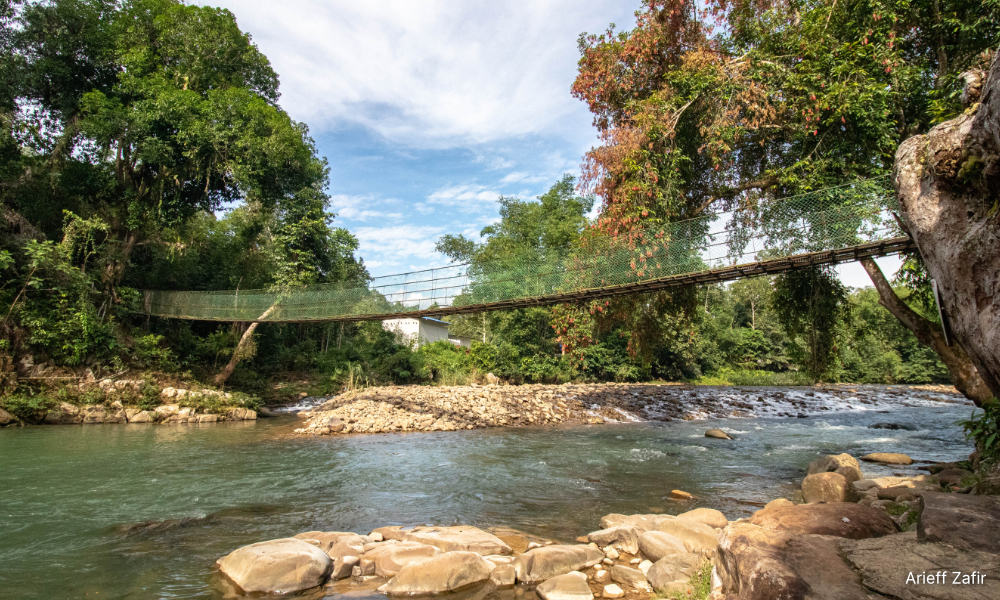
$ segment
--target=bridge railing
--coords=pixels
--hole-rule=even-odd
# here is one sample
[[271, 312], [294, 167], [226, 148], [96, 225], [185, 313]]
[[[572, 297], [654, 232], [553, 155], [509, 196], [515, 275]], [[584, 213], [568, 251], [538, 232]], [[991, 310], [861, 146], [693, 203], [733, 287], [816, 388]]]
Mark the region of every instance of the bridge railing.
[[665, 278], [827, 250], [836, 250], [900, 236], [891, 212], [896, 208], [887, 180], [869, 180], [688, 220], [652, 225], [614, 237], [587, 230], [575, 251], [563, 256], [520, 254], [483, 262], [454, 265], [375, 278], [363, 285], [331, 284], [273, 290], [210, 291], [145, 291], [145, 311], [151, 315], [187, 319], [227, 321], [325, 321], [374, 315], [386, 317], [437, 307], [470, 307], [655, 281]]

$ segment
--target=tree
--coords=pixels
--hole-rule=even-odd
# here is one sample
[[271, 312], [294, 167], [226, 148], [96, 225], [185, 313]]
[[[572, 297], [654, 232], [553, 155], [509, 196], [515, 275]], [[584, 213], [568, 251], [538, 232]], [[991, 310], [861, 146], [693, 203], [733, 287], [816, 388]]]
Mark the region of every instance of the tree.
[[758, 311], [766, 307], [770, 301], [773, 290], [769, 278], [752, 278], [738, 281], [732, 284], [731, 290], [735, 298], [749, 309], [750, 313], [750, 323], [752, 331], [757, 329], [756, 323]]
[[832, 359], [836, 351], [836, 326], [841, 316], [842, 304], [846, 299], [847, 291], [837, 278], [835, 273], [830, 267], [814, 267], [790, 272], [777, 277], [774, 294], [774, 309], [790, 338], [804, 338], [805, 346], [795, 348], [804, 358], [810, 375], [815, 379], [821, 379], [829, 372]]

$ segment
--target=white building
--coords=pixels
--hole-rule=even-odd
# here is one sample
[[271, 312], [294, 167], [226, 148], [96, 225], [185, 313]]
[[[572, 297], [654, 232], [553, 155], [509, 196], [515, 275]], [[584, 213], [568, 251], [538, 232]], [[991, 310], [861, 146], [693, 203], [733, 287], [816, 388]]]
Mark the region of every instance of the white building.
[[418, 318], [402, 318], [383, 321], [383, 328], [396, 333], [405, 341], [415, 341], [417, 346], [444, 340], [461, 347], [471, 347], [471, 339], [459, 336], [450, 336], [448, 329], [450, 324], [444, 321], [427, 317]]

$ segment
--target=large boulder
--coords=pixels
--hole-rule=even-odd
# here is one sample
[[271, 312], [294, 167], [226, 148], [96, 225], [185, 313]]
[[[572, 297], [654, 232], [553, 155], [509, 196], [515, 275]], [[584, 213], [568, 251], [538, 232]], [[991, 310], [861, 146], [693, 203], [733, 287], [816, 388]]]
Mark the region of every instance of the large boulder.
[[619, 525], [593, 532], [588, 535], [588, 540], [602, 547], [612, 546], [618, 550], [623, 551], [629, 554], [637, 554], [639, 550], [639, 546], [638, 533], [635, 527], [623, 525]]
[[585, 574], [578, 572], [573, 572], [551, 578], [540, 584], [536, 589], [536, 593], [544, 600], [592, 600], [593, 596]]
[[900, 465], [910, 465], [913, 461], [908, 455], [899, 453], [872, 453], [861, 457], [861, 460], [869, 462], [873, 462], [885, 464]]
[[658, 531], [668, 533], [681, 541], [688, 552], [699, 552], [714, 551], [718, 542], [718, 533], [714, 528], [696, 521], [682, 519], [675, 517], [669, 517], [660, 521], [657, 526]]
[[218, 564], [220, 571], [230, 579], [245, 592], [289, 593], [320, 586], [326, 582], [333, 568], [333, 561], [319, 548], [300, 539], [286, 538], [252, 544], [238, 549], [220, 560]]
[[686, 553], [687, 549], [682, 541], [676, 537], [668, 533], [657, 531], [643, 532], [639, 537], [639, 547], [643, 555], [655, 563], [665, 556], [680, 553]]
[[834, 472], [824, 472], [806, 476], [802, 482], [801, 488], [804, 501], [808, 504], [824, 502], [829, 503], [848, 502], [852, 491], [847, 480], [841, 474]]
[[720, 538], [716, 567], [721, 584], [721, 594], [745, 600], [868, 600], [872, 598], [860, 584], [860, 578], [840, 558], [836, 537], [797, 534], [785, 531], [771, 531], [751, 524], [737, 523], [724, 529]]
[[459, 590], [486, 580], [490, 577], [490, 568], [485, 559], [476, 552], [455, 551], [442, 554], [416, 562], [412, 562], [403, 567], [395, 577], [378, 589], [390, 595], [414, 595], [437, 594]]
[[618, 583], [626, 585], [634, 589], [641, 590], [649, 590], [649, 584], [646, 575], [640, 570], [622, 565], [615, 565], [610, 568], [610, 573], [612, 580]]
[[382, 577], [393, 577], [408, 564], [425, 560], [443, 554], [438, 547], [426, 545], [411, 546], [401, 545], [391, 546], [385, 551], [378, 553], [375, 559], [375, 574]]
[[835, 470], [834, 472], [843, 476], [849, 484], [863, 479], [863, 474], [859, 468], [851, 466], [842, 466]]
[[662, 591], [672, 591], [677, 588], [685, 585], [706, 560], [702, 555], [690, 553], [679, 553], [664, 556], [655, 562], [646, 573], [647, 580], [654, 589]]
[[481, 555], [508, 554], [512, 552], [510, 547], [497, 537], [478, 528], [469, 526], [452, 526], [448, 527], [417, 527], [402, 535], [403, 540], [417, 542], [423, 544], [435, 546], [445, 552], [460, 551], [466, 551], [475, 552]]
[[4, 409], [0, 408], [0, 426], [4, 426], [13, 423], [17, 422], [16, 418]]
[[360, 558], [357, 556], [346, 555], [334, 559], [334, 566], [330, 578], [334, 580], [339, 580], [347, 578], [352, 575], [354, 567], [358, 566], [360, 562]]
[[299, 539], [310, 539], [317, 540], [321, 549], [328, 552], [335, 545], [342, 542], [347, 545], [359, 547], [358, 553], [361, 547], [366, 543], [365, 539], [353, 532], [332, 532], [311, 531], [298, 534], [292, 537]]
[[[930, 600], [980, 600], [1000, 598], [1000, 554], [958, 548], [948, 544], [919, 543], [915, 531], [902, 534], [862, 540], [842, 540], [839, 544], [842, 557], [860, 574], [865, 588], [890, 598]], [[973, 571], [985, 576], [973, 584], [971, 577]], [[969, 577], [966, 583], [962, 583], [963, 577]], [[956, 573], [960, 583], [955, 584]], [[917, 578], [925, 574], [931, 577]]]
[[702, 523], [714, 528], [722, 529], [729, 525], [728, 520], [722, 512], [714, 509], [704, 508], [698, 508], [681, 514], [676, 517], [680, 519], [694, 521]]
[[918, 500], [919, 519], [917, 525], [917, 538], [922, 542], [942, 542], [961, 549], [1000, 553], [1000, 496], [976, 496], [965, 494], [937, 493], [925, 492]]
[[242, 420], [257, 420], [257, 413], [253, 410], [239, 407], [235, 407], [227, 411], [225, 415], [226, 420], [231, 420], [235, 421]]
[[605, 557], [604, 553], [599, 549], [589, 546], [549, 545], [529, 550], [515, 559], [514, 564], [517, 580], [524, 583], [538, 583], [559, 575], [588, 568], [602, 561]]
[[490, 581], [496, 588], [508, 588], [514, 586], [516, 581], [516, 573], [512, 564], [499, 564], [490, 572]]
[[626, 515], [613, 513], [602, 517], [600, 523], [601, 527], [606, 529], [618, 525], [622, 525], [634, 527], [640, 531], [653, 531], [657, 530], [657, 526], [661, 521], [676, 518], [670, 515], [652, 514], [648, 514]]
[[155, 422], [156, 418], [156, 413], [151, 411], [140, 411], [133, 414], [134, 415], [127, 419], [129, 423], [151, 423]]
[[762, 509], [753, 514], [749, 522], [766, 530], [783, 531], [800, 534], [812, 534], [834, 536], [855, 539], [863, 539], [896, 533], [897, 529], [895, 524], [885, 512], [871, 507], [853, 503], [831, 503], [782, 506]]
[[409, 528], [405, 529], [401, 526], [388, 526], [384, 527], [381, 527], [374, 530], [369, 534], [370, 537], [375, 534], [381, 535], [383, 540], [392, 541], [401, 541], [413, 528]]
[[104, 406], [98, 405], [84, 406], [81, 411], [82, 421], [83, 424], [103, 424], [108, 416], [108, 411]]
[[807, 469], [807, 475], [829, 472], [835, 472], [839, 467], [850, 466], [860, 470], [860, 465], [856, 459], [848, 454], [844, 453], [837, 455], [828, 455], [817, 459], [811, 462]]

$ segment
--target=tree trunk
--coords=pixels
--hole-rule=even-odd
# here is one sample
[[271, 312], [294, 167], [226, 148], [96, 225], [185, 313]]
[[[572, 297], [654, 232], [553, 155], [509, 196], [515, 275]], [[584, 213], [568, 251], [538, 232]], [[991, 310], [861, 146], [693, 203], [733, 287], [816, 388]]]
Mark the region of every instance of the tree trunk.
[[[224, 369], [215, 378], [214, 383], [218, 386], [223, 385], [232, 374], [238, 364], [245, 356], [245, 350], [252, 338], [253, 334], [260, 321], [251, 323], [243, 334], [233, 353], [231, 359]], [[266, 319], [277, 307], [279, 303], [275, 303], [264, 312], [259, 318], [261, 320]]]
[[1000, 62], [995, 54], [988, 76], [978, 72], [966, 74], [966, 89], [961, 98], [971, 107], [961, 115], [932, 129], [927, 135], [909, 138], [898, 149], [895, 160], [894, 177], [902, 218], [919, 249], [929, 272], [937, 283], [942, 310], [952, 335], [965, 350], [992, 394], [1000, 398], [1000, 213], [997, 209], [1000, 198]]
[[938, 325], [918, 314], [899, 298], [874, 260], [871, 257], [860, 259], [880, 296], [880, 303], [905, 326], [913, 332], [918, 341], [934, 350], [948, 369], [956, 389], [974, 402], [979, 407], [993, 396], [982, 379], [968, 355], [957, 342], [949, 346], [942, 331]]

